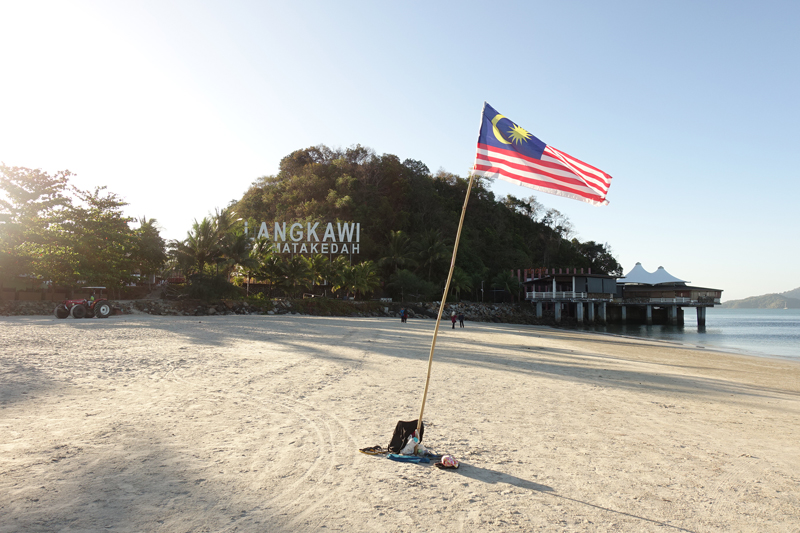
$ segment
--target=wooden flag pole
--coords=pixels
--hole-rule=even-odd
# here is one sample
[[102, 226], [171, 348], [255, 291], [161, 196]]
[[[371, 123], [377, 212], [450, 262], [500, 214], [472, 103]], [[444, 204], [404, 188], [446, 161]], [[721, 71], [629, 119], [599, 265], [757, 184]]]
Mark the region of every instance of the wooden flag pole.
[[462, 229], [469, 198], [474, 179], [474, 173], [471, 172], [467, 190], [458, 228], [452, 255], [451, 263], [448, 276], [444, 290], [432, 340], [429, 357], [426, 380], [418, 419], [417, 434], [420, 436], [425, 404], [429, 387], [432, 365], [434, 351], [439, 328], [445, 305], [455, 265], [458, 248]]

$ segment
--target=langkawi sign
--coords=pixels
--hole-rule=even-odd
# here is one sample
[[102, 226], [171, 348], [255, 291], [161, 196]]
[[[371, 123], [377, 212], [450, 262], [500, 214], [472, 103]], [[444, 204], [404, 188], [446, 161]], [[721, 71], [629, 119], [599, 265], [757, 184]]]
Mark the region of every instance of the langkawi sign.
[[[255, 238], [270, 240], [272, 249], [275, 253], [289, 254], [356, 254], [360, 253], [360, 223], [348, 222], [327, 223], [323, 228], [319, 222], [313, 223], [298, 223], [274, 222], [270, 233], [270, 227], [266, 222], [262, 222]], [[245, 221], [245, 234], [248, 234], [248, 223]]]

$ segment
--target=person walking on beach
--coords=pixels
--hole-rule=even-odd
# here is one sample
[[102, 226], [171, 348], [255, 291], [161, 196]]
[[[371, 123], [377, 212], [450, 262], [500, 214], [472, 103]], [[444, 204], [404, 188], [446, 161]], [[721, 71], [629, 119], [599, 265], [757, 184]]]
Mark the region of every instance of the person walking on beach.
[[463, 312], [461, 312], [458, 314], [458, 318], [459, 322], [461, 328], [464, 328], [464, 317], [465, 319]]
[[455, 329], [456, 320], [457, 320], [456, 314], [454, 311], [451, 316], [452, 326], [453, 329]]

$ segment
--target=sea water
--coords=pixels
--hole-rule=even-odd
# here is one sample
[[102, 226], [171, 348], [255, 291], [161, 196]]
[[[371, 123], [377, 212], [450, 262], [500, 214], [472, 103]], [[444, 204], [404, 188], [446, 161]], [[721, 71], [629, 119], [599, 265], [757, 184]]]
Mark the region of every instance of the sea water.
[[693, 308], [684, 308], [684, 326], [619, 324], [589, 327], [584, 329], [622, 335], [664, 340], [737, 353], [795, 359], [800, 361], [800, 309], [741, 309], [707, 308], [705, 328], [697, 326], [696, 315]]

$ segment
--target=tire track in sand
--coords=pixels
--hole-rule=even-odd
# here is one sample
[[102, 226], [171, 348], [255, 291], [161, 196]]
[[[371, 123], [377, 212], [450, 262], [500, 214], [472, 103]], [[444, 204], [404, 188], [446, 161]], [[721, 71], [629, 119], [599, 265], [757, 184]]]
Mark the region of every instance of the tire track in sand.
[[[264, 427], [258, 428], [248, 440], [255, 448], [248, 456], [249, 470], [260, 473], [247, 481], [252, 490], [268, 490], [271, 496], [261, 501], [258, 511], [269, 513], [273, 520], [291, 529], [313, 529], [324, 525], [333, 511], [321, 510], [336, 494], [336, 486], [341, 484], [337, 471], [341, 469], [353, 469], [356, 461], [356, 443], [348, 427], [329, 411], [329, 406], [320, 407], [306, 400], [291, 398], [285, 394], [262, 391], [248, 393], [245, 389], [254, 383], [248, 382], [241, 388], [237, 387], [229, 392], [225, 403], [251, 404], [258, 403], [259, 419], [264, 421]], [[362, 367], [368, 351], [363, 349], [347, 368], [323, 369], [325, 388], [335, 384]], [[180, 374], [188, 369], [177, 363], [165, 372], [164, 379], [179, 381], [188, 386], [197, 386]], [[281, 375], [298, 365], [293, 364], [281, 369]], [[351, 329], [342, 338], [352, 338], [356, 331]], [[289, 466], [282, 469], [275, 469], [274, 464]], [[297, 446], [297, 439], [305, 439]], [[262, 468], [269, 463], [271, 468]], [[273, 446], [268, 443], [280, 443]]]

